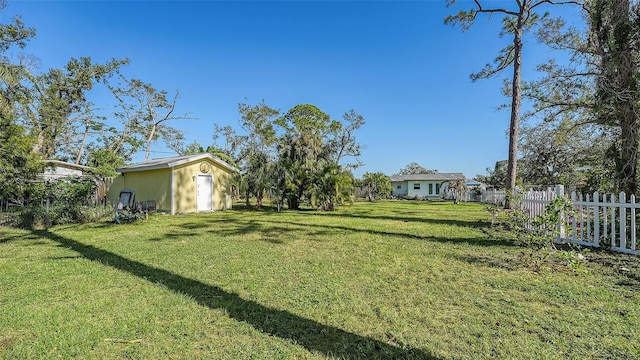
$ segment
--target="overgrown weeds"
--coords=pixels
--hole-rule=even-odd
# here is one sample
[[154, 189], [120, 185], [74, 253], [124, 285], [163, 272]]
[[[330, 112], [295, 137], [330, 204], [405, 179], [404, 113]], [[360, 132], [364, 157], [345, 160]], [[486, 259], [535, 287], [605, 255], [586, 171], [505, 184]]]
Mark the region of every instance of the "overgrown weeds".
[[569, 244], [561, 244], [556, 240], [565, 234], [561, 232], [570, 228], [567, 219], [573, 216], [574, 208], [569, 198], [565, 196], [558, 196], [547, 204], [541, 214], [532, 217], [523, 211], [521, 195], [512, 195], [511, 199], [513, 208], [508, 211], [501, 217], [499, 207], [491, 205], [485, 206], [485, 211], [489, 212], [491, 217], [491, 227], [490, 234], [499, 238], [508, 239], [519, 245], [530, 249], [522, 259], [528, 267], [537, 270], [547, 267], [557, 268], [559, 264], [576, 273], [584, 273], [584, 265], [587, 261], [587, 255], [590, 250], [577, 245]]

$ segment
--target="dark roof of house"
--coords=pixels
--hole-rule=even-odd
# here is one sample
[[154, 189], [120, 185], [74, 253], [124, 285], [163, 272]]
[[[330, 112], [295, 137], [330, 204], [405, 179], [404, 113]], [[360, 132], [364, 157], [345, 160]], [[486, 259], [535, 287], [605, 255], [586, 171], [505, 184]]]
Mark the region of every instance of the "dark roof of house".
[[232, 172], [239, 172], [239, 170], [233, 166], [215, 157], [208, 153], [201, 153], [201, 154], [177, 156], [173, 157], [161, 158], [154, 159], [139, 163], [117, 168], [116, 171], [121, 173], [170, 168], [200, 160], [208, 159], [209, 160]]
[[410, 174], [404, 175], [396, 174], [391, 176], [390, 179], [393, 182], [416, 181], [443, 181], [452, 180], [456, 179], [465, 180], [465, 176], [461, 173], [431, 173], [427, 174]]

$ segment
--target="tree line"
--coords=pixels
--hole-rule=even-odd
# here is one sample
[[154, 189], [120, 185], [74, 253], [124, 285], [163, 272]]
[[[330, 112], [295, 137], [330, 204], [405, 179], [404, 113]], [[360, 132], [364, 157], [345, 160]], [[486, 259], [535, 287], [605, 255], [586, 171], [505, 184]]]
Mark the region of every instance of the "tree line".
[[[171, 94], [139, 79], [125, 77], [120, 70], [131, 61], [127, 59], [113, 59], [103, 64], [94, 63], [90, 57], [72, 58], [61, 68], [51, 68], [44, 72], [37, 72], [32, 64], [36, 62], [34, 56], [14, 55], [14, 51], [22, 51], [36, 35], [36, 29], [25, 25], [18, 16], [0, 25], [0, 130], [0, 198], [9, 199], [21, 198], [28, 190], [36, 173], [41, 172], [43, 167], [42, 160], [61, 160], [89, 166], [99, 175], [115, 175], [115, 169], [129, 161], [136, 152], [143, 151], [147, 160], [153, 142], [160, 140], [177, 149], [183, 147], [184, 134], [169, 123], [174, 120], [189, 119], [189, 114], [177, 114], [175, 110], [179, 92]], [[107, 115], [103, 115], [103, 105], [91, 103], [89, 93], [100, 85], [108, 90], [113, 100]], [[0, 11], [6, 8], [8, 2], [0, 0]]]
[[241, 172], [235, 180], [239, 193], [250, 206], [250, 199], [255, 199], [255, 205], [260, 208], [266, 195], [280, 208], [285, 207], [296, 210], [306, 203], [330, 211], [351, 197], [354, 185], [354, 178], [351, 171], [361, 165], [358, 159], [361, 153], [361, 146], [356, 140], [355, 133], [365, 122], [364, 117], [352, 110], [345, 113], [341, 120], [335, 120], [313, 104], [299, 104], [283, 113], [262, 102], [257, 104], [239, 103], [238, 110], [240, 115], [239, 128], [215, 126], [214, 143], [205, 149], [195, 142], [187, 146], [185, 154], [206, 151], [240, 168]]
[[[351, 171], [361, 165], [358, 159], [361, 149], [354, 135], [365, 122], [363, 117], [352, 110], [346, 112], [341, 120], [335, 120], [312, 104], [300, 104], [283, 113], [270, 107], [263, 102], [256, 105], [239, 104], [240, 126], [238, 132], [229, 126], [214, 128], [214, 144], [204, 148], [196, 143], [185, 145], [183, 132], [172, 126], [173, 121], [191, 119], [189, 114], [176, 114], [176, 105], [180, 95], [179, 91], [171, 94], [139, 79], [125, 77], [121, 71], [130, 61], [126, 59], [113, 59], [103, 64], [94, 63], [89, 57], [71, 58], [63, 68], [54, 68], [40, 74], [34, 70], [27, 56], [12, 57], [12, 51], [25, 49], [29, 40], [36, 36], [36, 29], [29, 27], [18, 17], [0, 25], [0, 169], [0, 198], [18, 199], [33, 191], [33, 179], [43, 168], [43, 160], [60, 160], [89, 166], [99, 176], [114, 176], [116, 168], [130, 162], [135, 153], [143, 151], [147, 161], [153, 142], [162, 141], [179, 155], [200, 152], [208, 152], [240, 168], [242, 172], [236, 179], [237, 187], [245, 199], [256, 198], [256, 205], [261, 206], [263, 197], [268, 195], [279, 205], [298, 210], [304, 202], [326, 209], [333, 209], [351, 195], [355, 181]], [[112, 103], [107, 105], [111, 109], [104, 116], [103, 105], [91, 103], [89, 93], [100, 85], [112, 95]], [[7, 6], [7, 1], [0, 1], [0, 11]], [[218, 140], [225, 140], [225, 145], [217, 146]]]
[[[640, 78], [640, 4], [627, 0], [596, 0], [564, 1], [542, 0], [515, 0], [485, 7], [485, 1], [474, 0], [472, 8], [447, 17], [444, 23], [460, 25], [463, 30], [469, 30], [480, 15], [503, 15], [501, 36], [508, 36], [511, 42], [501, 50], [494, 62], [472, 76], [473, 80], [492, 77], [510, 67], [514, 72], [506, 79], [503, 93], [511, 98], [511, 120], [509, 128], [509, 159], [497, 162], [493, 169], [487, 169], [488, 174], [477, 179], [512, 191], [517, 184], [561, 184], [577, 186], [584, 191], [637, 193], [639, 103], [638, 82]], [[568, 58], [568, 62], [550, 58], [535, 68], [541, 76], [533, 80], [522, 80], [522, 54], [527, 51], [526, 39], [533, 39]], [[560, 6], [570, 6], [581, 11], [583, 22], [577, 26], [568, 24], [566, 20], [551, 14]], [[520, 111], [523, 99], [531, 103], [530, 109]], [[448, 0], [447, 4], [452, 7], [457, 1]]]
[[[102, 175], [113, 175], [115, 168], [131, 161], [133, 154], [143, 151], [147, 160], [154, 141], [162, 141], [179, 154], [207, 151], [241, 168], [242, 176], [237, 179], [239, 191], [246, 199], [255, 198], [259, 207], [265, 194], [275, 199], [277, 205], [297, 209], [306, 202], [328, 209], [335, 208], [356, 185], [370, 189], [387, 188], [378, 184], [384, 173], [368, 173], [357, 183], [351, 171], [361, 165], [358, 158], [362, 149], [355, 137], [357, 130], [364, 125], [364, 118], [353, 110], [346, 111], [341, 120], [335, 120], [314, 105], [301, 104], [283, 112], [264, 104], [239, 104], [240, 128], [215, 126], [214, 143], [206, 148], [196, 143], [185, 145], [183, 133], [173, 126], [174, 121], [191, 119], [190, 115], [175, 113], [180, 91], [171, 94], [139, 79], [125, 77], [121, 70], [129, 63], [129, 59], [113, 59], [103, 64], [94, 63], [89, 57], [70, 59], [64, 67], [40, 73], [34, 71], [28, 56], [12, 57], [12, 51], [24, 49], [37, 32], [17, 17], [0, 26], [0, 198], [24, 193], [35, 173], [41, 170], [42, 159], [57, 159], [90, 166]], [[485, 8], [484, 1], [474, 0], [471, 8], [445, 18], [445, 23], [460, 25], [468, 31], [480, 15], [503, 14], [501, 36], [509, 36], [513, 41], [500, 51], [494, 62], [470, 77], [475, 80], [496, 76], [510, 67], [513, 71], [502, 91], [510, 98], [509, 159], [500, 162], [479, 179], [512, 191], [516, 183], [577, 185], [586, 190], [637, 192], [638, 140], [638, 82], [640, 78], [640, 5], [629, 0], [516, 0]], [[522, 79], [522, 55], [531, 39], [570, 56], [570, 61], [548, 60], [536, 67], [541, 76], [533, 80]], [[571, 27], [563, 18], [550, 15], [559, 6], [576, 6], [582, 10], [584, 26]], [[100, 85], [114, 97], [108, 115], [89, 100], [89, 93]], [[521, 111], [522, 100], [532, 105]], [[0, 11], [7, 6], [6, 1], [0, 1]], [[448, 0], [447, 4], [452, 7], [456, 1]]]

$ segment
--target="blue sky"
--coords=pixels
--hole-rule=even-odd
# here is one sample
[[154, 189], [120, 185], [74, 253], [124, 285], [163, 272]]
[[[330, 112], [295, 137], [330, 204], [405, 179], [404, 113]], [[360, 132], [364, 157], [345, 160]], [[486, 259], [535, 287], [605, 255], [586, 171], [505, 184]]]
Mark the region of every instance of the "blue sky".
[[[217, 1], [172, 2], [168, 1], [11, 1], [1, 15], [3, 23], [18, 13], [26, 25], [37, 28], [37, 36], [23, 52], [40, 58], [40, 72], [65, 65], [70, 58], [91, 57], [94, 62], [103, 63], [112, 58], [129, 58], [132, 62], [122, 71], [127, 77], [140, 79], [172, 94], [180, 90], [177, 113], [189, 113], [195, 120], [175, 121], [172, 125], [185, 131], [187, 143], [195, 141], [205, 146], [212, 143], [214, 123], [239, 128], [237, 106], [241, 101], [256, 104], [263, 100], [270, 106], [285, 112], [296, 104], [314, 104], [336, 120], [351, 108], [365, 117], [366, 123], [355, 135], [364, 148], [360, 160], [366, 164], [354, 173], [359, 177], [365, 172], [381, 171], [390, 175], [412, 162], [443, 172], [462, 172], [469, 178], [486, 173], [486, 168], [507, 157], [509, 111], [496, 111], [497, 106], [510, 101], [499, 93], [503, 78], [510, 75], [510, 71], [495, 79], [471, 82], [469, 75], [493, 60], [508, 40], [498, 38], [502, 16], [481, 16], [471, 30], [463, 33], [460, 28], [443, 25], [444, 16], [472, 6], [471, 1], [462, 1], [448, 9], [444, 0], [429, 1], [288, 1], [227, 2]], [[525, 78], [535, 76], [532, 68], [555, 54], [538, 46], [530, 39], [524, 56]], [[115, 101], [97, 92], [92, 99], [97, 106], [111, 106]], [[161, 144], [156, 144], [152, 157], [172, 156]], [[565, 18], [580, 19], [576, 10], [558, 9]], [[511, 4], [503, 0], [486, 4]]]

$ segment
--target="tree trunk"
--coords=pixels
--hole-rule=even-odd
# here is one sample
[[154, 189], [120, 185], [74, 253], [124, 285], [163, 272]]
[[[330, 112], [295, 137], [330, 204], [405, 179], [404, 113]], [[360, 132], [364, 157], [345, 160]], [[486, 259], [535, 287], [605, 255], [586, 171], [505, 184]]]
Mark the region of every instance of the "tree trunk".
[[[521, 103], [521, 82], [522, 60], [522, 51], [523, 45], [522, 40], [523, 30], [525, 23], [524, 15], [525, 11], [520, 11], [517, 21], [517, 27], [514, 33], [514, 56], [512, 86], [512, 100], [509, 139], [507, 175], [506, 191], [511, 194], [515, 191], [517, 174], [518, 139], [519, 133], [519, 123]], [[511, 199], [508, 195], [505, 200], [505, 209], [511, 209]]]
[[84, 148], [88, 134], [89, 130], [89, 126], [86, 126], [85, 129], [80, 147], [77, 153], [75, 163], [77, 165], [79, 165], [81, 160]]
[[263, 193], [264, 192], [260, 191], [256, 194], [256, 206], [257, 208], [261, 208], [263, 203], [262, 201], [263, 199]]
[[145, 162], [147, 161], [150, 154], [150, 151], [151, 143], [155, 134], [156, 128], [157, 128], [157, 124], [155, 122], [152, 126], [151, 131], [146, 140], [146, 149], [144, 161]]
[[615, 76], [616, 97], [619, 102], [618, 113], [621, 131], [621, 146], [619, 176], [619, 189], [628, 195], [635, 194], [637, 189], [636, 181], [638, 158], [638, 108], [636, 98], [637, 87], [635, 77], [635, 68], [633, 58], [633, 51], [630, 29], [632, 29], [630, 14], [630, 0], [619, 0], [613, 2], [612, 26], [615, 45], [611, 59]]

